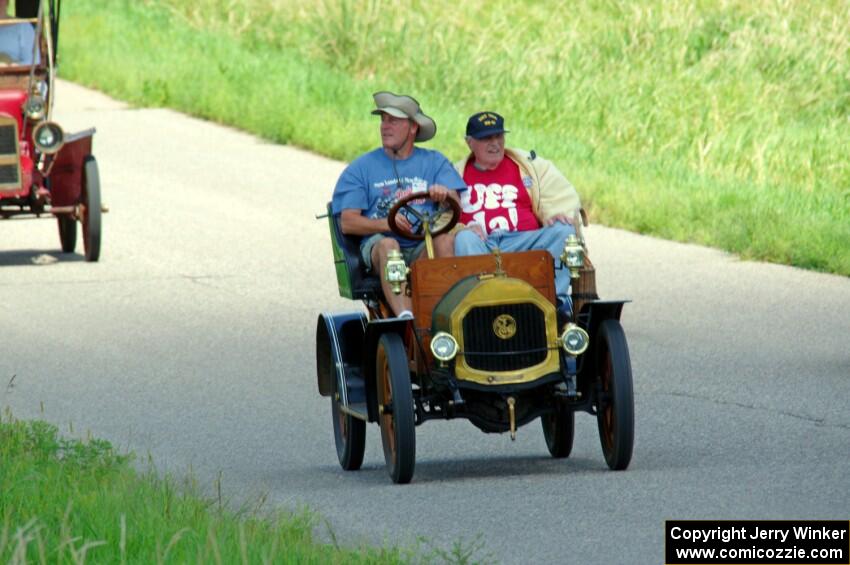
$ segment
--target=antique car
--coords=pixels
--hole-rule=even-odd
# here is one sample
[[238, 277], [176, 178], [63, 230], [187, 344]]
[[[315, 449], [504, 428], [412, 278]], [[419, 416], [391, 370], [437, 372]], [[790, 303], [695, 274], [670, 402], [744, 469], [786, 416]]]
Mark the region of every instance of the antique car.
[[54, 99], [54, 85], [59, 27], [60, 0], [17, 0], [15, 4], [15, 18], [0, 19], [0, 218], [56, 218], [62, 252], [73, 253], [77, 243], [77, 222], [81, 224], [84, 253], [86, 261], [98, 261], [101, 247], [101, 215], [106, 209], [102, 206], [97, 163], [92, 153], [93, 128], [73, 134], [66, 133], [60, 125], [51, 119]]
[[[415, 427], [429, 420], [464, 418], [486, 433], [509, 433], [515, 439], [517, 428], [540, 418], [549, 453], [556, 458], [568, 458], [573, 447], [575, 411], [596, 415], [604, 459], [611, 470], [624, 470], [631, 460], [634, 432], [632, 372], [628, 346], [619, 320], [625, 301], [601, 301], [595, 294], [595, 269], [587, 257], [580, 221], [576, 235], [566, 239], [563, 256], [556, 262], [547, 250], [433, 259], [431, 238], [454, 227], [460, 215], [460, 206], [450, 199], [434, 213], [422, 212], [409, 204], [419, 195], [413, 193], [399, 200], [389, 212], [388, 222], [394, 233], [412, 239], [425, 239], [428, 254], [407, 268], [400, 256], [390, 258], [382, 275], [400, 292], [405, 281], [412, 301], [414, 318], [395, 318], [385, 301], [378, 278], [364, 272], [356, 238], [345, 235], [328, 206], [328, 218], [340, 295], [365, 303], [365, 312], [323, 313], [318, 316], [316, 339], [318, 393], [330, 398], [334, 436], [339, 463], [345, 471], [360, 469], [364, 455], [366, 422], [379, 422], [387, 471], [396, 484], [411, 481], [415, 465]], [[569, 320], [555, 311], [554, 268], [570, 268], [574, 316]], [[395, 218], [402, 210], [423, 226], [419, 234], [401, 228]]]

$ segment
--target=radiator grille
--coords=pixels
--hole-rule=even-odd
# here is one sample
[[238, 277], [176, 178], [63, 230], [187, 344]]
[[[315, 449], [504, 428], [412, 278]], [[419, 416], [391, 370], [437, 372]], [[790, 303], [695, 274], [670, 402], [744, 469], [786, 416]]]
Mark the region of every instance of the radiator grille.
[[19, 184], [18, 172], [18, 168], [16, 164], [5, 164], [0, 166], [0, 184]]
[[[463, 320], [464, 356], [468, 367], [476, 370], [497, 372], [519, 370], [536, 365], [544, 361], [548, 355], [545, 313], [533, 303], [521, 303], [472, 308]], [[508, 339], [500, 339], [495, 333], [493, 327], [494, 321], [501, 315], [509, 315], [516, 321], [516, 333]]]
[[0, 126], [0, 154], [5, 155], [17, 155], [16, 132], [15, 124], [4, 124]]

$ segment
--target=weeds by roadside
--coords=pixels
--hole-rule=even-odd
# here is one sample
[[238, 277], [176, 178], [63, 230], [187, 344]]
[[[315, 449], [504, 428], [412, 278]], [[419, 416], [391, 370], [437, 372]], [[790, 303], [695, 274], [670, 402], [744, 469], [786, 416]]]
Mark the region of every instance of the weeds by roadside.
[[13, 564], [38, 563], [399, 563], [415, 561], [411, 551], [394, 548], [367, 548], [348, 549], [321, 544], [312, 536], [318, 517], [307, 510], [296, 513], [279, 512], [269, 515], [247, 511], [233, 511], [215, 499], [204, 498], [190, 478], [181, 482], [149, 472], [138, 472], [131, 464], [132, 456], [118, 454], [107, 441], [95, 439], [84, 441], [62, 438], [54, 425], [41, 421], [17, 421], [7, 413], [0, 426], [0, 562]]

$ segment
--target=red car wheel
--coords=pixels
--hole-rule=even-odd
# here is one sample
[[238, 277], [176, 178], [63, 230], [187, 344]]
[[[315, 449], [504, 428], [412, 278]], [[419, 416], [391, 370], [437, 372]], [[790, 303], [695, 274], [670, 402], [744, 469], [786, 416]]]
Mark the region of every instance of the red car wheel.
[[87, 156], [84, 162], [83, 179], [82, 228], [86, 261], [95, 262], [99, 259], [101, 244], [101, 232], [102, 228], [101, 219], [102, 213], [99, 175], [96, 161], [93, 156]]

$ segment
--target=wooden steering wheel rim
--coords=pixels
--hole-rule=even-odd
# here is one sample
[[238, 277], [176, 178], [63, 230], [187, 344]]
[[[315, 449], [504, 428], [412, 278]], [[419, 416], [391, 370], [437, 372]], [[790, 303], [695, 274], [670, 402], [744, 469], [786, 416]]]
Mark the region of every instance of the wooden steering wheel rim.
[[[407, 207], [408, 203], [416, 199], [429, 198], [428, 193], [418, 192], [413, 192], [403, 197], [396, 202], [391, 209], [387, 217], [388, 224], [392, 232], [400, 237], [415, 240], [421, 240], [425, 239], [425, 234], [414, 234], [406, 231], [399, 226], [396, 222], [396, 217], [401, 208]], [[439, 205], [448, 205], [452, 212], [452, 216], [449, 222], [438, 230], [431, 232], [432, 237], [445, 233], [452, 229], [459, 221], [461, 214], [460, 204], [453, 198], [447, 196], [445, 201]]]

